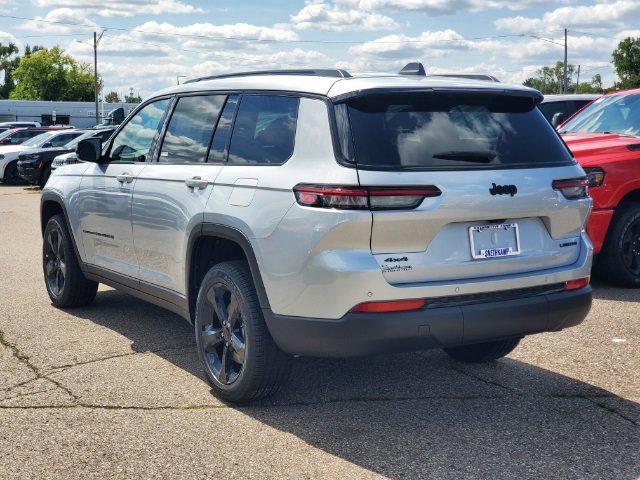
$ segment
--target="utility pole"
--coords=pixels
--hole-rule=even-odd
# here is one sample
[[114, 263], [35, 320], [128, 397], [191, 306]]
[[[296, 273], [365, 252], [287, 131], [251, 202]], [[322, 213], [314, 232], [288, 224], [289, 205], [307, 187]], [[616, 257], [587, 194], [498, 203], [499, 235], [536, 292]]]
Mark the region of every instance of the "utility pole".
[[568, 83], [567, 72], [568, 68], [567, 59], [568, 55], [567, 48], [567, 30], [565, 27], [564, 32], [564, 66], [563, 87], [563, 93], [567, 93], [568, 87]]
[[97, 60], [97, 48], [100, 41], [104, 33], [104, 31], [98, 36], [96, 32], [93, 33], [94, 62], [94, 87], [95, 109], [95, 120], [97, 126], [99, 123], [99, 119], [98, 94], [98, 90], [99, 88], [98, 83]]
[[576, 88], [575, 93], [579, 93], [579, 87], [580, 71], [581, 67], [582, 66], [578, 65], [577, 76], [576, 84]]

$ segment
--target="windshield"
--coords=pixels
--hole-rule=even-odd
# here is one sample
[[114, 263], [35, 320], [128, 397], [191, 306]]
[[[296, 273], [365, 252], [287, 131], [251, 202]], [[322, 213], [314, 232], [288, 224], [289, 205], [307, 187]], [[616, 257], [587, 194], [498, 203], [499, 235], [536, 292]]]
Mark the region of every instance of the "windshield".
[[640, 94], [631, 94], [629, 95], [613, 95], [602, 97], [594, 102], [566, 123], [562, 128], [561, 133], [616, 133], [621, 135], [640, 136]]
[[[554, 166], [572, 164], [574, 160], [557, 135], [530, 98], [491, 94], [465, 93], [448, 94], [442, 93], [425, 93], [397, 94], [392, 93], [360, 97], [336, 106], [336, 117], [344, 155], [349, 159], [353, 158], [359, 168], [390, 169], [439, 170]], [[350, 128], [351, 135], [344, 132]]]
[[30, 139], [22, 143], [23, 146], [28, 146], [39, 147], [43, 145], [47, 140], [55, 134], [55, 132], [45, 132]]
[[71, 149], [75, 148], [80, 141], [95, 136], [95, 131], [88, 131], [84, 133], [73, 139], [64, 145], [63, 148], [67, 149]]

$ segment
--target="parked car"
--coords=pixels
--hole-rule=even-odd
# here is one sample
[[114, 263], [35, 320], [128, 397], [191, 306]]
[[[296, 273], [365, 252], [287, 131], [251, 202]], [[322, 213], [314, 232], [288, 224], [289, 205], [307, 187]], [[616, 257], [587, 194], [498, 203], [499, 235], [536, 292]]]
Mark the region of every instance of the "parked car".
[[51, 142], [44, 145], [40, 148], [30, 150], [18, 156], [17, 168], [19, 176], [29, 184], [43, 187], [46, 183], [52, 171], [51, 165], [54, 158], [60, 154], [72, 152], [76, 146], [75, 140], [81, 137], [90, 137], [85, 130], [73, 130], [74, 136], [67, 142], [61, 145], [57, 143]]
[[89, 130], [84, 134], [76, 138], [67, 144], [65, 147], [71, 151], [55, 156], [50, 166], [51, 170], [54, 170], [59, 167], [64, 165], [76, 163], [78, 161], [75, 149], [80, 141], [86, 138], [99, 137], [102, 142], [106, 142], [115, 130], [115, 127], [111, 128], [101, 128]]
[[18, 158], [22, 153], [31, 152], [35, 152], [39, 149], [55, 148], [64, 145], [74, 138], [80, 135], [84, 131], [78, 131], [66, 129], [56, 129], [44, 132], [18, 145], [14, 145], [0, 146], [0, 177], [4, 183], [13, 184], [19, 183], [23, 180], [19, 177], [17, 166]]
[[0, 133], [0, 146], [5, 145], [20, 145], [25, 141], [43, 133], [54, 129], [47, 127], [19, 127], [17, 128], [12, 128], [4, 132]]
[[353, 77], [343, 70], [296, 70], [225, 75], [200, 79], [154, 94], [134, 111], [104, 146], [98, 137], [82, 140], [76, 149], [81, 162], [53, 172], [42, 194], [43, 269], [46, 288], [54, 307], [72, 307], [91, 303], [101, 282], [178, 313], [193, 324], [199, 357], [214, 392], [227, 401], [243, 402], [273, 394], [288, 376], [291, 355], [343, 357], [440, 347], [456, 360], [467, 362], [491, 361], [509, 354], [524, 335], [567, 328], [582, 322], [591, 307], [590, 275], [592, 248], [583, 228], [591, 207], [584, 172], [536, 107], [543, 95], [526, 87], [466, 79], [409, 75], [374, 75]]
[[569, 94], [567, 95], [545, 95], [543, 101], [538, 107], [542, 112], [546, 119], [556, 128], [575, 113], [602, 95], [598, 94]]
[[10, 121], [8, 122], [0, 122], [0, 128], [4, 128], [6, 127], [10, 128], [31, 127], [41, 127], [41, 123], [40, 122], [32, 121]]
[[604, 279], [625, 287], [640, 287], [640, 89], [611, 93], [595, 101], [559, 128], [564, 140], [588, 175], [590, 193], [594, 202], [594, 208], [586, 228], [597, 252], [596, 268]]

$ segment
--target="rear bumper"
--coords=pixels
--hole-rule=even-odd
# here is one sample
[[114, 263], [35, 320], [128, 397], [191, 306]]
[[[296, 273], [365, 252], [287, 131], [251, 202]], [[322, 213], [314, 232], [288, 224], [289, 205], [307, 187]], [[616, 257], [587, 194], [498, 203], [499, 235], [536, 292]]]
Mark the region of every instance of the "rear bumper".
[[282, 350], [292, 354], [323, 357], [343, 357], [360, 356], [379, 353], [456, 346], [550, 331], [557, 331], [581, 323], [589, 312], [591, 304], [591, 286], [576, 291], [545, 293], [506, 300], [472, 303], [459, 303], [451, 306], [427, 307], [419, 311], [371, 314], [349, 313], [337, 320], [332, 320], [278, 315], [266, 310], [265, 319], [274, 340]]
[[614, 209], [594, 209], [589, 218], [586, 228], [588, 234], [593, 244], [594, 253], [599, 253], [602, 248], [606, 235], [609, 226], [614, 214]]

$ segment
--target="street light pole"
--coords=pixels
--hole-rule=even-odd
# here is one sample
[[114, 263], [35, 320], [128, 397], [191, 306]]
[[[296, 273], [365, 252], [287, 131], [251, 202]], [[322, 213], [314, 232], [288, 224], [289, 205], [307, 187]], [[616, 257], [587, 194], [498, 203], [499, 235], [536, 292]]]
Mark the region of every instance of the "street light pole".
[[563, 93], [567, 93], [568, 89], [568, 85], [567, 70], [568, 70], [567, 61], [568, 54], [567, 49], [567, 30], [565, 27], [564, 32], [564, 62], [563, 85]]

